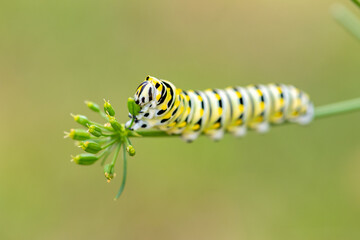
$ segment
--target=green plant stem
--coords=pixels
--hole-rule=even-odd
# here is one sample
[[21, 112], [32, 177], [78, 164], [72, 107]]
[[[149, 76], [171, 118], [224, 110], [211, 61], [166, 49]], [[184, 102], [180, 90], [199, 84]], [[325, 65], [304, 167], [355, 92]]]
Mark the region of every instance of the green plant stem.
[[113, 148], [113, 146], [110, 147], [103, 152], [105, 153], [101, 156], [104, 156], [101, 162], [101, 166], [103, 166], [105, 163], [107, 159], [111, 153], [111, 152]]
[[101, 111], [99, 112], [102, 117], [107, 121], [108, 121], [108, 119], [106, 115], [106, 114]]
[[122, 144], [120, 143], [118, 143], [117, 148], [116, 148], [114, 156], [112, 161], [111, 164], [112, 165], [114, 166], [116, 162], [120, 149]]
[[357, 0], [351, 0], [354, 4], [360, 8], [360, 2]]
[[[317, 119], [345, 113], [360, 110], [360, 98], [356, 98], [356, 99], [349, 100], [330, 104], [322, 106], [316, 107], [315, 109], [315, 113], [314, 118]], [[141, 137], [168, 137], [179, 136], [179, 134], [176, 134], [170, 135], [163, 131], [151, 130], [149, 131], [136, 131], [140, 136]], [[289, 124], [291, 122], [286, 122], [285, 124], [281, 124], [281, 125], [274, 124], [274, 126], [281, 126]], [[138, 137], [135, 135], [129, 135], [129, 137]]]
[[131, 122], [128, 128], [128, 129], [132, 129], [131, 128], [134, 122], [135, 118], [133, 118], [132, 117]]
[[125, 149], [130, 145], [131, 145], [130, 141], [128, 137], [125, 137], [123, 140]]
[[[349, 32], [354, 35], [354, 36], [360, 40], [360, 21], [358, 17], [348, 9], [344, 6], [341, 4], [334, 4], [332, 8], [332, 14], [335, 19]], [[354, 3], [360, 7], [360, 3], [357, 1], [353, 1]]]
[[315, 117], [316, 119], [330, 116], [358, 110], [360, 110], [360, 98], [356, 98], [356, 99], [349, 100], [335, 103], [317, 107], [315, 110]]
[[118, 199], [121, 195], [125, 187], [127, 174], [127, 153], [125, 147], [123, 147], [123, 176], [121, 185], [119, 190], [114, 200]]
[[117, 138], [115, 139], [114, 139], [106, 144], [107, 145], [102, 146], [102, 149], [106, 149], [107, 148], [113, 144], [120, 139]]

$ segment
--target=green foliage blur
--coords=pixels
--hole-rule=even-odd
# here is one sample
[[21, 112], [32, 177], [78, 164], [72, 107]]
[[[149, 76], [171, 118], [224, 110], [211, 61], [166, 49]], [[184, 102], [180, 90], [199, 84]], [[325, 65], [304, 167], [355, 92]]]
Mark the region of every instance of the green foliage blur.
[[[169, 80], [182, 89], [222, 88], [232, 85], [278, 82], [293, 84], [308, 92], [317, 106], [360, 96], [360, 43], [337, 23], [329, 12], [332, 0], [272, 1], [223, 0], [145, 1], [42, 0], [34, 1], [16, 0], [0, 2], [0, 98], [1, 102], [0, 169], [0, 239], [147, 239], [194, 239], [303, 240], [360, 239], [360, 137], [359, 112], [316, 121], [307, 127], [293, 125], [275, 127], [265, 136], [250, 132], [244, 139], [236, 139], [229, 135], [219, 142], [213, 142], [204, 136], [189, 145], [176, 138], [145, 138], [132, 140], [138, 155], [128, 160], [128, 177], [125, 192], [117, 202], [112, 201], [121, 181], [121, 163], [116, 170], [118, 176], [108, 185], [100, 165], [80, 166], [70, 162], [70, 155], [82, 152], [71, 141], [63, 138], [63, 133], [76, 125], [69, 113], [84, 114], [96, 120], [96, 113], [91, 113], [83, 102], [88, 99], [102, 105], [104, 99], [110, 99], [120, 122], [127, 121], [127, 98], [133, 96], [135, 89], [147, 74]], [[338, 0], [359, 16], [359, 11], [350, 1]]]

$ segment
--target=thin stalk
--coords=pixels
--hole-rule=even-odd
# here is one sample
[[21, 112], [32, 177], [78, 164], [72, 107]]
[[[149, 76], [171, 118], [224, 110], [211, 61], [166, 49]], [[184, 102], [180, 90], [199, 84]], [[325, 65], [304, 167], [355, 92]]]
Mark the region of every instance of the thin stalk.
[[[326, 105], [317, 107], [315, 109], [315, 113], [314, 118], [317, 119], [328, 117], [335, 115], [351, 112], [355, 111], [360, 110], [360, 98], [355, 98], [355, 99], [339, 102]], [[151, 131], [137, 131], [135, 132], [141, 136], [139, 137], [168, 137], [179, 136], [179, 134], [176, 134], [170, 135], [163, 131], [153, 130], [149, 130]], [[280, 126], [289, 124], [291, 122], [286, 122], [285, 124], [279, 125], [276, 124], [272, 126]], [[139, 136], [133, 135], [129, 135], [129, 137], [137, 137]]]
[[123, 191], [125, 187], [127, 175], [127, 153], [125, 147], [123, 147], [123, 174], [122, 183], [118, 192], [114, 200], [117, 200], [119, 198]]
[[[334, 4], [332, 8], [332, 14], [335, 19], [349, 32], [355, 36], [359, 41], [360, 39], [360, 21], [358, 17], [348, 9], [344, 6], [341, 4]], [[359, 5], [359, 1], [352, 1], [357, 5]]]
[[132, 117], [131, 122], [128, 128], [128, 129], [132, 129], [131, 128], [134, 122], [135, 118], [133, 118]]
[[122, 144], [120, 143], [118, 143], [117, 148], [116, 148], [114, 156], [112, 161], [111, 164], [112, 165], [114, 166], [116, 162], [120, 149]]
[[101, 147], [103, 148], [101, 149], [105, 149], [113, 144], [120, 139], [115, 138], [117, 139], [115, 139], [112, 141], [111, 141], [105, 145]]
[[103, 133], [102, 131], [102, 135], [106, 137], [110, 137], [114, 136], [119, 135], [116, 131], [116, 133], [109, 134], [107, 133]]
[[106, 114], [101, 111], [99, 112], [102, 117], [107, 121], [108, 121], [108, 119], [106, 115]]
[[111, 153], [111, 152], [113, 148], [113, 146], [112, 146], [103, 152], [105, 153], [103, 154], [104, 156], [101, 162], [101, 165], [102, 167], [105, 163], [107, 159]]
[[102, 144], [107, 142], [112, 139], [108, 138], [99, 138], [95, 137], [90, 139], [92, 140], [90, 141], [93, 141], [97, 143]]
[[321, 118], [330, 116], [358, 110], [360, 110], [360, 98], [356, 98], [356, 99], [349, 100], [335, 103], [322, 106], [316, 108], [315, 111], [315, 118]]

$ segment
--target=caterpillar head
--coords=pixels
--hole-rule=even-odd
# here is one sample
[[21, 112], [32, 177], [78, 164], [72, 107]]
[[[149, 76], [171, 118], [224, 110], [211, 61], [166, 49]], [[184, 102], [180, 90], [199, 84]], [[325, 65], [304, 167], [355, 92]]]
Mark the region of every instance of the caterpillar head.
[[145, 81], [140, 84], [136, 90], [134, 97], [135, 102], [142, 107], [155, 100], [156, 94], [156, 83], [158, 83], [160, 81], [155, 78], [150, 76], [147, 76]]

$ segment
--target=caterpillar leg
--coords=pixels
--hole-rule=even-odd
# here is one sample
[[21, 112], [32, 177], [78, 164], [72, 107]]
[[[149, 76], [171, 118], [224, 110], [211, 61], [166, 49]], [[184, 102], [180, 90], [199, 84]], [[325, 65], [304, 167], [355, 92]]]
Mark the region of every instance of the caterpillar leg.
[[314, 115], [314, 105], [311, 103], [309, 103], [307, 109], [306, 113], [303, 115], [299, 117], [298, 118], [296, 122], [302, 125], [306, 125], [310, 123], [313, 119]]
[[265, 133], [269, 131], [270, 127], [269, 123], [267, 122], [263, 122], [258, 124], [253, 128], [259, 133]]
[[234, 135], [236, 137], [242, 137], [246, 135], [247, 131], [247, 127], [244, 125], [242, 126], [236, 126], [229, 128], [228, 127], [228, 131]]
[[224, 135], [224, 130], [220, 129], [221, 130], [214, 131], [210, 134], [207, 134], [212, 140], [217, 141], [222, 139]]
[[182, 140], [186, 141], [187, 142], [191, 142], [195, 140], [200, 134], [200, 132], [184, 132], [181, 136]]

